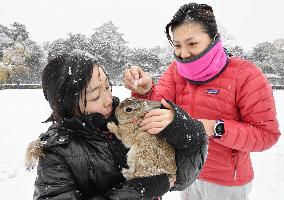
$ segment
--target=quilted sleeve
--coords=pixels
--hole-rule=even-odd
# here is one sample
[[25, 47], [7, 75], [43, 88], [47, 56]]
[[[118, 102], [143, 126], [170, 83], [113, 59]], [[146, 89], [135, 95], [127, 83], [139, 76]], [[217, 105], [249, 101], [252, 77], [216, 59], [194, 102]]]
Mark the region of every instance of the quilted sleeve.
[[240, 67], [240, 72], [237, 79], [236, 96], [236, 103], [240, 113], [241, 118], [239, 122], [232, 120], [225, 120], [225, 132], [221, 139], [214, 139], [215, 141], [233, 149], [234, 149], [246, 152], [254, 152], [263, 151], [269, 148], [276, 143], [280, 135], [279, 126], [276, 116], [276, 112], [274, 99], [272, 89], [263, 73], [253, 64], [247, 61]]

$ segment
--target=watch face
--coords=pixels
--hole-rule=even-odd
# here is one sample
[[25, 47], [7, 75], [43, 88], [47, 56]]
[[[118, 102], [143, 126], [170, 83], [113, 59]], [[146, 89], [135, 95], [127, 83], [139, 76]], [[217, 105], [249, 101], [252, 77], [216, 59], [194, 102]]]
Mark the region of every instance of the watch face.
[[214, 133], [213, 137], [216, 138], [221, 138], [221, 137], [224, 133], [225, 132], [224, 127], [224, 122], [221, 120], [217, 120], [214, 128]]
[[223, 135], [224, 131], [224, 123], [220, 123], [218, 124], [217, 125], [215, 131], [218, 135]]

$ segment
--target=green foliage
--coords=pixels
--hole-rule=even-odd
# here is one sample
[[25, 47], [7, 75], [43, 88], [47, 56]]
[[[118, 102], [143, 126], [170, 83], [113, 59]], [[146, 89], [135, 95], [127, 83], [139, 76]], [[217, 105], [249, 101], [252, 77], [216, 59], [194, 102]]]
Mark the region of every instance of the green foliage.
[[250, 57], [250, 59], [258, 65], [262, 70], [265, 74], [273, 74], [283, 76], [284, 58], [284, 47], [283, 49], [284, 40], [278, 39], [271, 43], [270, 42], [266, 42], [260, 43], [254, 47]]
[[141, 67], [150, 73], [150, 74], [157, 73], [161, 65], [160, 59], [159, 59], [158, 55], [149, 50], [145, 48], [136, 48], [130, 52], [129, 61], [132, 65], [137, 65]]
[[33, 41], [29, 39], [29, 34], [24, 25], [16, 22], [14, 22], [10, 28], [0, 25], [0, 61], [2, 61], [2, 65], [7, 69], [8, 76], [5, 76], [5, 82], [10, 83], [14, 83], [18, 82], [23, 83], [39, 83], [41, 79], [41, 74], [43, 67], [45, 64], [45, 56], [43, 51], [40, 46]]
[[28, 39], [29, 38], [29, 34], [26, 29], [25, 25], [21, 24], [17, 22], [13, 22], [15, 23], [11, 24], [11, 28], [9, 32], [10, 33], [9, 36], [11, 38], [15, 41], [19, 40], [24, 41]]
[[[152, 75], [154, 79], [158, 79], [160, 75], [164, 72], [166, 68], [173, 60], [173, 55], [174, 49], [169, 45], [157, 46], [150, 49], [142, 48], [130, 48], [127, 43], [123, 38], [123, 34], [119, 32], [117, 27], [110, 21], [109, 21], [96, 28], [91, 36], [79, 34], [68, 33], [66, 39], [58, 39], [51, 43], [47, 42], [42, 46], [29, 39], [29, 33], [26, 29], [25, 25], [15, 22], [9, 28], [0, 24], [0, 83], [14, 83], [18, 82], [25, 83], [40, 83], [42, 70], [48, 60], [53, 58], [60, 54], [69, 53], [76, 49], [86, 51], [92, 54], [97, 60], [99, 65], [103, 66], [108, 73], [111, 80], [118, 86], [122, 83], [123, 70], [130, 65], [137, 65], [141, 67]], [[220, 31], [224, 42], [229, 52], [236, 56], [251, 60], [253, 62], [262, 69], [272, 84], [284, 84], [284, 39], [278, 39], [272, 42], [265, 42], [257, 44], [251, 52], [247, 52], [240, 46], [233, 45], [233, 36], [228, 34], [226, 30], [221, 27]]]
[[118, 28], [110, 21], [95, 29], [94, 28], [95, 32], [89, 37], [79, 34], [73, 34], [69, 33], [67, 39], [61, 39], [57, 40], [50, 44], [46, 44], [44, 48], [48, 50], [48, 60], [53, 58], [57, 55], [64, 53], [69, 53], [76, 49], [83, 50], [88, 52], [95, 56], [97, 60], [99, 65], [103, 66], [106, 70], [108, 74], [111, 81], [116, 85], [121, 85], [122, 79], [123, 71], [128, 64], [138, 65], [142, 67], [151, 73], [156, 73], [156, 69], [161, 65], [160, 61], [157, 55], [149, 50], [140, 48], [141, 49], [132, 49], [127, 46], [127, 42], [122, 38], [122, 34], [118, 32]]
[[8, 69], [3, 66], [1, 62], [0, 65], [0, 84], [5, 83], [6, 83], [9, 76], [9, 72]]

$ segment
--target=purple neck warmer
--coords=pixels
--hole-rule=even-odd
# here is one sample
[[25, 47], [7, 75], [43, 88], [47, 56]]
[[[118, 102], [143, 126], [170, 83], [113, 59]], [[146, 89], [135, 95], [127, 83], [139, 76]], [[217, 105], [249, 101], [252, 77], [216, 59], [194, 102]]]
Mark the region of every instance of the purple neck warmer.
[[175, 62], [178, 70], [178, 73], [183, 77], [192, 81], [205, 81], [209, 80], [219, 73], [226, 65], [227, 61], [227, 56], [223, 47], [221, 43], [220, 39], [218, 39], [204, 51], [199, 55], [192, 58], [186, 59], [182, 59], [174, 55], [176, 60]]

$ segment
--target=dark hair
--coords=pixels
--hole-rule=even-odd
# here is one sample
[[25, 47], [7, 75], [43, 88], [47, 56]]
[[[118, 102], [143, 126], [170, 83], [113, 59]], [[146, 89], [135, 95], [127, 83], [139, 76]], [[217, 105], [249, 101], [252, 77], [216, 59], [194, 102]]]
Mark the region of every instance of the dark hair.
[[[86, 105], [86, 88], [92, 77], [94, 65], [98, 65], [96, 61], [91, 56], [83, 52], [75, 51], [70, 54], [63, 54], [56, 57], [50, 60], [46, 66], [43, 71], [42, 78], [42, 83], [43, 91], [45, 98], [49, 103], [52, 110], [52, 116], [46, 121], [54, 121], [59, 122], [65, 118], [69, 118], [73, 117], [77, 113], [81, 114], [79, 103], [81, 95], [85, 95], [85, 107]], [[85, 92], [82, 90], [85, 89]]]
[[191, 22], [201, 24], [204, 30], [209, 36], [213, 40], [218, 33], [218, 31], [217, 24], [215, 18], [212, 7], [205, 4], [190, 3], [182, 6], [179, 9], [173, 17], [171, 21], [166, 25], [165, 30], [166, 35], [170, 43], [172, 44], [172, 40], [169, 33], [170, 29], [172, 31], [177, 27], [182, 24], [187, 22]]

